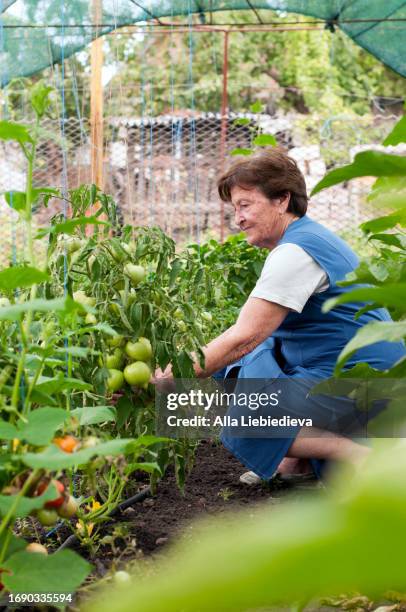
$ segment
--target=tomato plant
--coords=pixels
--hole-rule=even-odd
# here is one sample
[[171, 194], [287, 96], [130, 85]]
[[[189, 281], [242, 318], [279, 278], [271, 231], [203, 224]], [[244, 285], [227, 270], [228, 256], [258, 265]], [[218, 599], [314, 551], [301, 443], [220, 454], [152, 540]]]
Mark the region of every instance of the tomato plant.
[[[51, 88], [39, 80], [31, 93], [37, 120], [32, 127], [2, 120], [0, 137], [16, 141], [27, 161], [27, 178], [25, 192], [8, 191], [5, 200], [18, 216], [27, 237], [27, 248], [23, 259], [0, 271], [0, 563], [4, 588], [14, 588], [8, 580], [8, 567], [24, 581], [26, 542], [12, 531], [16, 520], [28, 516], [50, 527], [62, 518], [85, 545], [93, 546], [98, 537], [98, 529], [121, 500], [133, 475], [143, 470], [149, 474], [153, 485], [170, 463], [174, 463], [178, 482], [182, 485], [193, 454], [191, 442], [156, 439], [153, 389], [148, 383], [155, 367], [165, 368], [171, 362], [175, 376], [193, 377], [194, 354], [202, 358], [201, 348], [214, 333], [213, 322], [207, 314], [214, 302], [215, 289], [210, 268], [204, 264], [193, 249], [176, 253], [175, 243], [158, 228], [120, 227], [116, 204], [111, 197], [92, 185], [83, 185], [63, 195], [55, 188], [34, 186], [32, 181], [43, 114], [51, 111]], [[70, 218], [56, 214], [47, 227], [34, 228], [32, 211], [51, 199], [63, 198], [70, 210]], [[53, 566], [78, 568], [68, 587], [72, 592], [91, 570], [87, 564], [67, 550], [53, 554]], [[45, 262], [38, 260], [37, 245], [46, 239], [47, 243]], [[111, 393], [118, 390], [123, 393], [116, 406], [111, 404]], [[30, 555], [31, 568], [39, 564], [38, 555]], [[47, 575], [37, 571], [35, 575], [46, 583]], [[41, 591], [43, 585], [35, 583], [36, 590]], [[180, 319], [173, 315], [180, 310]]]

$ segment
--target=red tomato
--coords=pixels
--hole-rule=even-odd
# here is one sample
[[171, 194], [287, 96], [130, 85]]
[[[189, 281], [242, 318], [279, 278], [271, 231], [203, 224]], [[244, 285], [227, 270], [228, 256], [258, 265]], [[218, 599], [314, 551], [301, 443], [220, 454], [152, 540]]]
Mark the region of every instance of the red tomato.
[[[45, 503], [44, 507], [49, 509], [50, 508], [56, 508], [62, 505], [65, 498], [64, 493], [65, 487], [60, 481], [56, 480], [52, 480], [51, 482], [56, 488], [60, 495], [54, 499], [49, 501]], [[42, 495], [49, 485], [46, 481], [39, 482], [39, 484], [34, 495], [38, 496]]]
[[67, 435], [62, 438], [58, 437], [53, 439], [53, 443], [57, 445], [61, 450], [67, 453], [71, 453], [76, 449], [79, 444], [79, 442], [75, 437], [70, 435]]

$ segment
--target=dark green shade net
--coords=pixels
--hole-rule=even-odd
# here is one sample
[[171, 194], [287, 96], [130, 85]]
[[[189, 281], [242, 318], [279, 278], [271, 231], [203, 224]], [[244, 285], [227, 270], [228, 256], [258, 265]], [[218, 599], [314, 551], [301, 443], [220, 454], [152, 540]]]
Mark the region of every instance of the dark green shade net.
[[406, 2], [398, 0], [285, 0], [254, 1], [182, 0], [161, 1], [104, 0], [98, 33], [93, 27], [92, 0], [0, 0], [0, 85], [6, 85], [12, 78], [31, 75], [54, 63], [59, 62], [86, 46], [95, 36], [107, 33], [115, 28], [155, 18], [169, 18], [199, 13], [203, 22], [206, 13], [225, 10], [269, 9], [302, 14], [323, 20], [333, 29], [333, 22], [358, 44], [401, 75], [406, 76], [405, 44], [406, 16]]

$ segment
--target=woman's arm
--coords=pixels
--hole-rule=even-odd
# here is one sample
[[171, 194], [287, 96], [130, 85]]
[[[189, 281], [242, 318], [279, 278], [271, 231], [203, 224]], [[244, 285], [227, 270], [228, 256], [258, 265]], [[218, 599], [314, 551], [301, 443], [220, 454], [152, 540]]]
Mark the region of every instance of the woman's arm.
[[[241, 310], [236, 323], [222, 334], [210, 342], [203, 350], [205, 357], [205, 366], [203, 370], [196, 361], [194, 367], [197, 377], [202, 378], [208, 377], [217, 371], [239, 359], [249, 353], [274, 332], [281, 324], [289, 312], [289, 308], [277, 304], [260, 298], [249, 298]], [[172, 378], [171, 368], [169, 365], [164, 372], [156, 370], [153, 382], [157, 382], [161, 379]]]
[[238, 360], [253, 350], [279, 327], [289, 312], [288, 308], [272, 302], [258, 298], [249, 298], [241, 310], [236, 323], [222, 334], [210, 342], [203, 350], [205, 357], [205, 366], [204, 370], [196, 363], [195, 368], [196, 375], [203, 378], [208, 376], [228, 365]]

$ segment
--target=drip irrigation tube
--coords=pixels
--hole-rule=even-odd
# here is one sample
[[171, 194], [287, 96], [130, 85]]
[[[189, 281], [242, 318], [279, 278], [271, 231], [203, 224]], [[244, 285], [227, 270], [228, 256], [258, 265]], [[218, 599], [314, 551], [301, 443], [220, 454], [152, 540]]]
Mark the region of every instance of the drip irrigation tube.
[[[133, 496], [122, 502], [109, 512], [107, 516], [112, 518], [120, 514], [121, 512], [137, 503], [141, 502], [152, 495], [150, 486], [148, 486]], [[55, 552], [68, 548], [72, 546], [78, 542], [78, 537], [74, 534], [72, 534], [61, 544]]]

